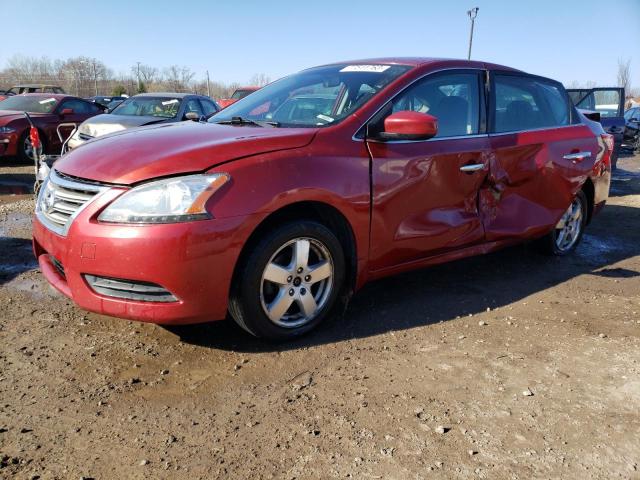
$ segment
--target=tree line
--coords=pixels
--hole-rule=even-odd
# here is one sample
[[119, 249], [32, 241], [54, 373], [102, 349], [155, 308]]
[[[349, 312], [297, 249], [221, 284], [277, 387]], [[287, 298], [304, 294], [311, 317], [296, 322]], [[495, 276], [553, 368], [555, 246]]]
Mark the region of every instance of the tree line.
[[[207, 78], [196, 79], [196, 74], [189, 67], [176, 65], [161, 68], [141, 63], [132, 66], [129, 72], [117, 74], [100, 60], [83, 56], [73, 57], [66, 59], [50, 59], [46, 57], [33, 57], [14, 55], [7, 60], [5, 68], [0, 70], [0, 89], [7, 89], [14, 85], [28, 83], [51, 84], [61, 86], [67, 93], [83, 97], [98, 95], [134, 95], [138, 93], [166, 91], [189, 93], [208, 94], [213, 98], [228, 98], [240, 84], [236, 83], [226, 83]], [[270, 82], [270, 78], [264, 74], [255, 74], [246, 84], [261, 86]]]

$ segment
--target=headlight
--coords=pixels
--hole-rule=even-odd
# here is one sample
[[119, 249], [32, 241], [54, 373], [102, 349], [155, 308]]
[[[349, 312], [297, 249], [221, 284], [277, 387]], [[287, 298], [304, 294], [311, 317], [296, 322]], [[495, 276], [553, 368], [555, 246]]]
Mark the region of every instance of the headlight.
[[116, 223], [135, 223], [150, 224], [173, 223], [211, 218], [205, 207], [207, 200], [221, 187], [230, 180], [230, 176], [225, 173], [190, 175], [151, 182], [134, 188], [119, 197], [98, 216], [98, 221]]
[[16, 131], [13, 128], [4, 126], [5, 127], [0, 127], [0, 134], [6, 134], [13, 133]]

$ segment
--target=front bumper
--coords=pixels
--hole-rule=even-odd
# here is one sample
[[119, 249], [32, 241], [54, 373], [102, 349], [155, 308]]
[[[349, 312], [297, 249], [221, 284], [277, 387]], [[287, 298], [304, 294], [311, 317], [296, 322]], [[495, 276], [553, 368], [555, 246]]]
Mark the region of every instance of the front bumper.
[[9, 134], [0, 134], [0, 156], [11, 156], [16, 155], [17, 151], [16, 149], [17, 141], [17, 135], [11, 133]]
[[[59, 235], [46, 228], [36, 216], [33, 223], [33, 249], [45, 278], [58, 290], [86, 310], [111, 316], [161, 324], [183, 324], [203, 322], [225, 318], [230, 286], [234, 268], [244, 241], [240, 237], [248, 234], [247, 225], [253, 223], [246, 216], [171, 224], [138, 226], [101, 224], [95, 219], [102, 209], [114, 197], [106, 192], [86, 207], [72, 223], [66, 236]], [[140, 301], [113, 297], [101, 294], [91, 288], [85, 275], [91, 275], [158, 284], [176, 296], [177, 301], [167, 302]]]

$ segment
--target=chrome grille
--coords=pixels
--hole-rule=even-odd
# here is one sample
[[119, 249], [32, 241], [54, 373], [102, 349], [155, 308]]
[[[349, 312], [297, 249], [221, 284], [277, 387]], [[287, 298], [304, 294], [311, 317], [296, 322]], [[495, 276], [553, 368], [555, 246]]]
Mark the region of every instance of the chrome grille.
[[52, 231], [61, 235], [66, 235], [69, 227], [74, 218], [85, 208], [96, 195], [108, 188], [102, 185], [72, 179], [52, 170], [49, 176], [40, 190], [36, 207], [36, 214], [39, 220]]
[[175, 302], [179, 300], [170, 292], [163, 287], [155, 283], [98, 276], [88, 274], [84, 274], [84, 278], [92, 289], [96, 292], [106, 296], [139, 301], [152, 302]]

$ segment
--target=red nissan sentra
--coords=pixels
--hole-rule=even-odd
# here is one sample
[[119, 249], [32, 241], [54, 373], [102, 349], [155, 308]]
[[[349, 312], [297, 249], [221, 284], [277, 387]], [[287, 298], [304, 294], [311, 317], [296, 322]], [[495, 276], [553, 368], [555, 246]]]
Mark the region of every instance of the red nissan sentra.
[[34, 250], [46, 280], [84, 309], [112, 316], [164, 324], [186, 324], [224, 318], [228, 313], [247, 331], [258, 336], [280, 339], [296, 336], [315, 327], [368, 280], [482, 253], [535, 238], [550, 254], [564, 255], [575, 249], [589, 220], [605, 203], [609, 191], [611, 139], [574, 109], [561, 83], [501, 66], [481, 62], [419, 58], [388, 58], [340, 63], [309, 69], [274, 82], [205, 121], [156, 126], [115, 134], [87, 143], [59, 160], [39, 195], [34, 223]]

